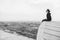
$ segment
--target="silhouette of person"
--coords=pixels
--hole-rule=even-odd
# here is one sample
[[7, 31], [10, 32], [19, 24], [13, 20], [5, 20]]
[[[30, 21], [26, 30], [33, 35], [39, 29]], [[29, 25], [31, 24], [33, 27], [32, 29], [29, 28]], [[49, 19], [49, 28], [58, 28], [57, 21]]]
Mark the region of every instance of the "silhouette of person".
[[50, 10], [48, 9], [46, 10], [47, 14], [47, 16], [46, 14], [47, 19], [43, 19], [42, 22], [45, 21], [51, 21], [52, 20]]

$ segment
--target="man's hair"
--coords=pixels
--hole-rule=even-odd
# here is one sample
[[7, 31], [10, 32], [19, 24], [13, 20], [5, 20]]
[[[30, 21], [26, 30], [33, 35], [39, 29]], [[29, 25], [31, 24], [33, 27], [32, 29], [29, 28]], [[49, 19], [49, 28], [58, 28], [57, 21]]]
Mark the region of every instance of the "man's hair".
[[50, 12], [50, 10], [48, 8], [46, 11]]

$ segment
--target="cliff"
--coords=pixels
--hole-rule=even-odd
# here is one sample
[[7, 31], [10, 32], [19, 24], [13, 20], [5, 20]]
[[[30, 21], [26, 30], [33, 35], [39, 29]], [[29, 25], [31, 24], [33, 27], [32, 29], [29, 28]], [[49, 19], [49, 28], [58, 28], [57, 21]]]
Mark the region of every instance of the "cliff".
[[52, 22], [53, 21], [49, 22], [45, 22], [41, 23], [41, 25], [39, 27], [37, 35], [37, 40], [60, 40], [60, 22], [54, 22], [56, 21]]

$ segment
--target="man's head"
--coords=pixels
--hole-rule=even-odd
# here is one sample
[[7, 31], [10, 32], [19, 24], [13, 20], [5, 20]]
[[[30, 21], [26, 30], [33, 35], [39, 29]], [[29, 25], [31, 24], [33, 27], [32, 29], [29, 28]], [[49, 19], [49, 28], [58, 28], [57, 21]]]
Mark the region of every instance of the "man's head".
[[45, 11], [48, 13], [50, 13], [50, 10], [48, 9]]

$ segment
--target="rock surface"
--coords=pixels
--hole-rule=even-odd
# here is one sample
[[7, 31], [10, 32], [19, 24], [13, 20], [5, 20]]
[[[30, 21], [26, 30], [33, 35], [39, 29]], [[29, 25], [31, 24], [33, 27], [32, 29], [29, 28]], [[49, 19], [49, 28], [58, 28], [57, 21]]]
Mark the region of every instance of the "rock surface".
[[0, 40], [35, 40], [27, 37], [25, 37], [21, 35], [20, 36], [15, 34], [11, 34], [3, 31], [1, 29], [0, 32]]
[[38, 40], [60, 40], [60, 22], [43, 22], [40, 26], [38, 30], [37, 39]]

